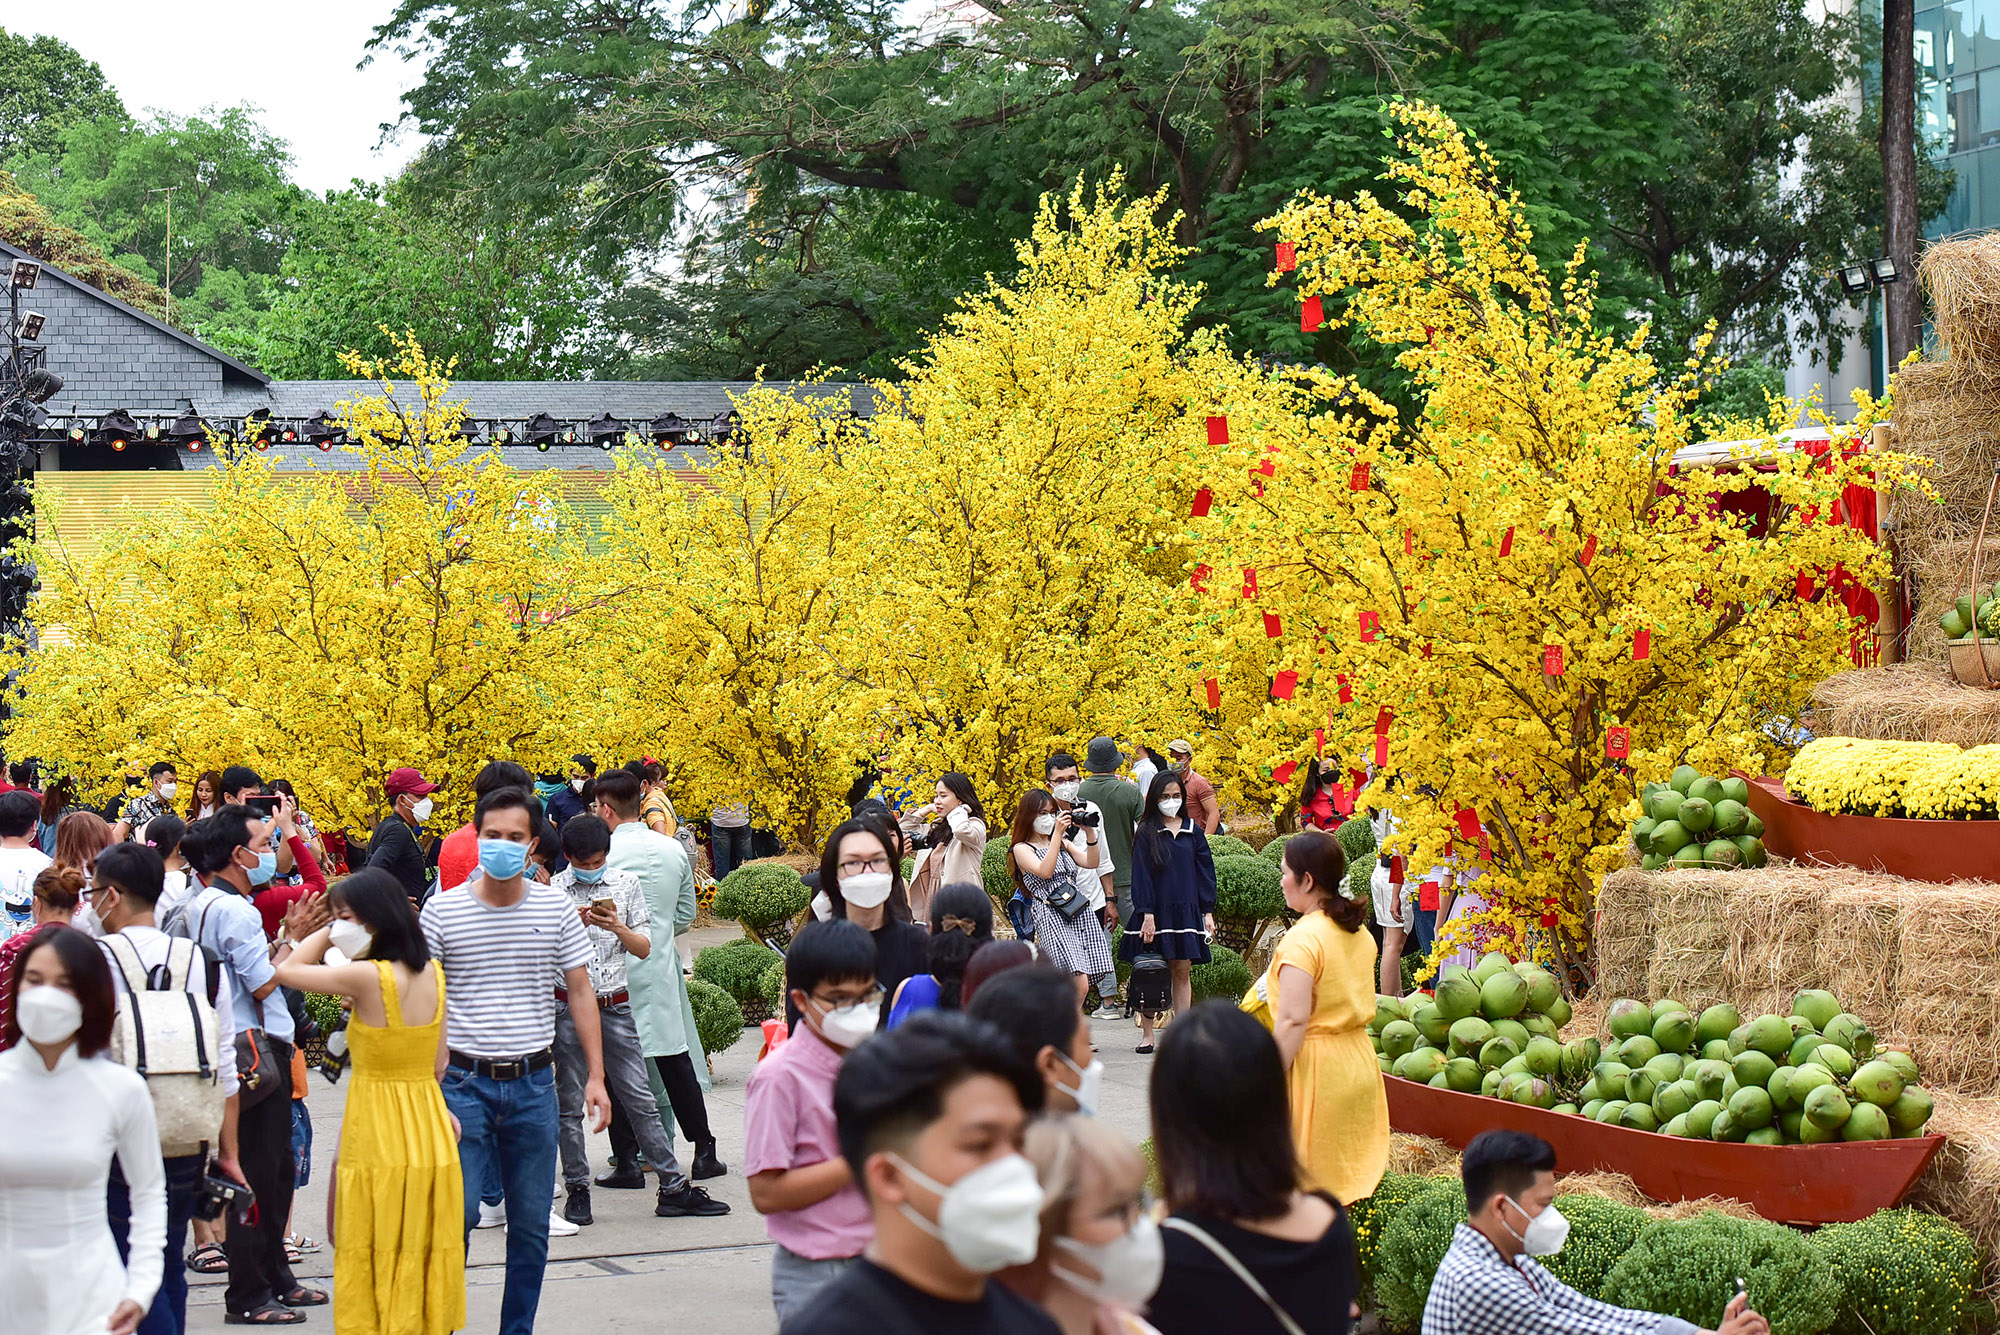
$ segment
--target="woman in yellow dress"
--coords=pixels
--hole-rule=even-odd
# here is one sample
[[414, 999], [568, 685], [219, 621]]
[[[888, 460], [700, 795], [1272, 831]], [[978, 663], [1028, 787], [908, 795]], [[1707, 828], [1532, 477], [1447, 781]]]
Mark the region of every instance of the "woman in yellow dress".
[[1301, 1160], [1315, 1183], [1347, 1205], [1371, 1195], [1387, 1167], [1389, 1127], [1384, 1080], [1366, 1028], [1374, 1013], [1376, 953], [1372, 937], [1363, 928], [1367, 906], [1346, 896], [1346, 857], [1333, 835], [1313, 830], [1293, 837], [1284, 846], [1282, 886], [1288, 906], [1302, 916], [1279, 943], [1272, 966], [1275, 975], [1274, 1034], [1288, 1071], [1294, 1135]]
[[[274, 961], [281, 985], [344, 997], [352, 1009], [346, 1033], [351, 1062], [350, 1085], [337, 1155], [333, 1198], [334, 1328], [341, 1335], [439, 1335], [465, 1326], [463, 1185], [457, 1147], [457, 1127], [442, 1098], [437, 1076], [447, 1060], [443, 1034], [445, 982], [401, 883], [381, 869], [364, 869], [334, 883], [329, 892], [334, 919]], [[336, 966], [320, 963], [329, 944], [351, 961]]]

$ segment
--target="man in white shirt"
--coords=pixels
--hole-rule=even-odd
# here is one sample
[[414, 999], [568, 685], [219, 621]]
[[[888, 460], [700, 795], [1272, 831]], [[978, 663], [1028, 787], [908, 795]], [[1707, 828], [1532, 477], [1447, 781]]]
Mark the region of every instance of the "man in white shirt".
[[[1105, 886], [1115, 871], [1103, 829], [1104, 813], [1095, 803], [1080, 797], [1081, 775], [1075, 757], [1059, 751], [1049, 757], [1045, 769], [1048, 787], [1060, 810], [1083, 814], [1085, 818], [1075, 824], [1084, 841], [1098, 846], [1098, 862], [1095, 868], [1076, 867], [1074, 874], [1076, 888], [1086, 895], [1092, 914], [1102, 918], [1107, 902]], [[1120, 1002], [1115, 968], [1093, 979], [1101, 1003], [1093, 1019], [1122, 1019], [1124, 1011]]]
[[[167, 966], [176, 941], [158, 928], [154, 919], [164, 882], [164, 863], [155, 849], [136, 843], [114, 844], [100, 854], [95, 868], [93, 906], [106, 933], [129, 945], [138, 965], [148, 975]], [[167, 1225], [162, 1284], [153, 1304], [153, 1313], [172, 1312], [171, 1331], [185, 1329], [187, 1291], [184, 1254], [192, 1213], [209, 1156], [201, 1153], [166, 1157]], [[185, 991], [212, 1003], [218, 1025], [217, 1073], [226, 1098], [220, 1138], [212, 1159], [216, 1174], [243, 1181], [237, 1158], [238, 1099], [232, 1002], [227, 971], [215, 969], [215, 993], [210, 996], [207, 960], [190, 941], [185, 948], [194, 957], [184, 979]], [[119, 1248], [125, 1248], [130, 1218], [129, 1198], [120, 1166], [114, 1161], [110, 1183], [110, 1222]], [[121, 1008], [126, 1004], [130, 989], [118, 948], [102, 940]]]
[[28, 792], [13, 790], [0, 794], [0, 902], [4, 902], [4, 932], [0, 932], [0, 939], [33, 928], [32, 917], [33, 885], [35, 878], [53, 862], [34, 842], [40, 819], [40, 802]]

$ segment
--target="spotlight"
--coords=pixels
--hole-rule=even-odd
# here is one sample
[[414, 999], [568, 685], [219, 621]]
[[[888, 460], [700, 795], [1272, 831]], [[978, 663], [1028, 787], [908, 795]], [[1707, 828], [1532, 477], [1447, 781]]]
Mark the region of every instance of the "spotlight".
[[46, 317], [40, 312], [31, 310], [22, 312], [15, 323], [14, 336], [22, 341], [40, 341], [45, 327]]
[[1844, 291], [1849, 295], [1858, 295], [1866, 293], [1870, 286], [1870, 277], [1868, 268], [1862, 265], [1856, 264], [1843, 267], [1838, 273]]
[[551, 442], [546, 439], [536, 441], [535, 446], [538, 452], [547, 453], [551, 447]]
[[494, 430], [492, 440], [497, 444], [509, 444], [513, 439], [513, 431], [508, 428], [502, 427]]
[[278, 429], [272, 421], [268, 410], [260, 409], [243, 419], [242, 437], [260, 451], [267, 451], [278, 435]]
[[607, 411], [588, 423], [587, 430], [590, 442], [607, 451], [623, 440], [628, 428], [624, 422], [613, 417]]
[[147, 440], [152, 441], [159, 439], [161, 432], [161, 428], [157, 421], [149, 421], [144, 428], [144, 434]]
[[544, 411], [535, 415], [524, 424], [523, 437], [526, 442], [536, 445], [539, 450], [546, 451], [562, 432], [561, 424]]
[[85, 428], [80, 425], [73, 425], [67, 435], [71, 441], [80, 443], [85, 439], [86, 433]]
[[1901, 276], [1895, 262], [1891, 257], [1876, 257], [1872, 262], [1874, 280], [1879, 285], [1886, 285], [1899, 281]]
[[32, 290], [37, 287], [42, 268], [41, 264], [33, 260], [17, 258], [12, 261], [10, 280], [10, 287], [19, 290]]
[[203, 420], [190, 409], [185, 411], [166, 427], [163, 433], [166, 440], [170, 443], [193, 450], [200, 450], [208, 437]]
[[669, 412], [654, 419], [649, 426], [656, 443], [670, 447], [682, 444], [689, 438], [689, 424], [673, 412]]
[[330, 410], [322, 410], [307, 420], [299, 427], [298, 438], [306, 443], [314, 445], [323, 451], [329, 451], [337, 441], [344, 437], [344, 432], [335, 422]]
[[719, 444], [725, 444], [733, 440], [741, 430], [741, 420], [738, 412], [732, 407], [728, 412], [712, 420], [710, 437]]
[[122, 452], [130, 441], [140, 436], [140, 428], [127, 410], [120, 408], [104, 415], [99, 418], [92, 436], [93, 442], [99, 444], [108, 444], [116, 451]]
[[36, 367], [27, 371], [21, 378], [21, 391], [29, 401], [38, 404], [44, 402], [62, 389], [64, 382], [62, 377], [41, 367]]
[[573, 426], [563, 432], [561, 438], [564, 444], [574, 444], [578, 443], [579, 437], [578, 433]]

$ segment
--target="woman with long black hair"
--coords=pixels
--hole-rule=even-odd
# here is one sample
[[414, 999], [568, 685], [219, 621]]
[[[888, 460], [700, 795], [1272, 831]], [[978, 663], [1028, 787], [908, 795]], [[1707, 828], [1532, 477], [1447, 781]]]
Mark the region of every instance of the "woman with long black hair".
[[923, 929], [914, 925], [902, 877], [895, 825], [887, 821], [862, 817], [849, 819], [834, 830], [824, 846], [819, 872], [820, 891], [829, 901], [828, 917], [856, 922], [870, 932], [877, 950], [877, 976], [885, 997], [893, 997], [906, 979], [927, 971], [929, 940]]
[[885, 1028], [894, 1029], [911, 1015], [927, 1009], [959, 1010], [966, 968], [973, 954], [993, 938], [993, 905], [979, 884], [959, 883], [944, 886], [933, 901], [933, 915], [928, 942], [928, 972], [910, 977], [889, 999], [889, 1013]]
[[968, 777], [962, 773], [946, 772], [938, 780], [933, 801], [913, 810], [900, 822], [903, 838], [915, 851], [908, 895], [914, 922], [928, 925], [932, 899], [940, 888], [957, 883], [980, 883], [981, 865], [988, 837], [985, 813]]
[[1020, 799], [1012, 825], [1010, 868], [1015, 887], [1029, 903], [1040, 958], [1076, 978], [1079, 1005], [1093, 979], [1114, 969], [1109, 939], [1085, 892], [1077, 883], [1077, 869], [1094, 869], [1100, 862], [1099, 832], [1074, 826], [1072, 813], [1060, 808], [1049, 790], [1029, 789]]
[[[1184, 813], [1185, 791], [1180, 777], [1170, 770], [1155, 775], [1135, 834], [1129, 912], [1119, 953], [1128, 961], [1149, 953], [1163, 957], [1168, 965], [1174, 1013], [1185, 1013], [1192, 1004], [1191, 965], [1209, 960], [1216, 899], [1216, 875], [1208, 841], [1200, 826]], [[1153, 1051], [1154, 1015], [1141, 1011], [1142, 1042], [1136, 1050], [1144, 1055]]]

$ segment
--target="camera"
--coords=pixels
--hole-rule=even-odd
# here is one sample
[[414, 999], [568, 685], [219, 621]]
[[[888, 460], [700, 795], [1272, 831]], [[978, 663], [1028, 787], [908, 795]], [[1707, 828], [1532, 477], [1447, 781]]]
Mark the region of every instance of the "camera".
[[324, 1049], [325, 1055], [319, 1065], [321, 1073], [329, 1083], [337, 1083], [350, 1063], [347, 1029], [347, 1017], [344, 1013], [341, 1023], [325, 1036]]
[[1078, 806], [1071, 809], [1070, 814], [1073, 826], [1080, 828], [1098, 828], [1101, 824], [1101, 813]]
[[247, 1223], [256, 1203], [255, 1193], [246, 1185], [210, 1171], [204, 1174], [193, 1205], [193, 1217], [212, 1222], [221, 1219], [225, 1211], [233, 1210], [237, 1221]]

